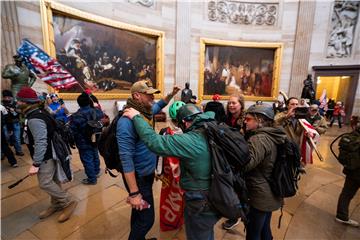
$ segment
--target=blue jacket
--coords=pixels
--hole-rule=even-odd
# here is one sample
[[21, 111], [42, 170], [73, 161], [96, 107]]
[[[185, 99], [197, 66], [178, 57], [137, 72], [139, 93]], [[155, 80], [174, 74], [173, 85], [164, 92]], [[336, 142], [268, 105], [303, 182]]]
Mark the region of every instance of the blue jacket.
[[89, 106], [85, 106], [87, 107], [80, 107], [78, 111], [70, 116], [70, 127], [74, 136], [75, 142], [77, 147], [80, 148], [85, 148], [92, 147], [92, 146], [85, 136], [85, 130], [87, 123], [88, 120], [92, 120], [92, 112], [95, 111], [96, 113], [96, 120], [101, 120], [103, 117], [103, 112], [100, 110], [96, 108], [92, 108]]
[[[64, 110], [63, 108], [53, 115], [56, 120], [60, 120], [64, 122], [65, 123], [69, 122], [68, 121], [68, 118], [65, 112], [65, 108]], [[61, 105], [59, 102], [54, 102], [50, 104], [49, 103], [49, 108], [53, 111], [57, 110]]]
[[[133, 121], [125, 117], [121, 117], [117, 124], [117, 130], [116, 135], [119, 148], [119, 155], [122, 162], [123, 170], [126, 173], [130, 172], [135, 171], [138, 176], [146, 176], [151, 174], [155, 171], [157, 156], [147, 148], [142, 140], [140, 140], [134, 126]], [[152, 106], [152, 111], [154, 115], [160, 112], [162, 108], [166, 106], [166, 104], [162, 99]]]

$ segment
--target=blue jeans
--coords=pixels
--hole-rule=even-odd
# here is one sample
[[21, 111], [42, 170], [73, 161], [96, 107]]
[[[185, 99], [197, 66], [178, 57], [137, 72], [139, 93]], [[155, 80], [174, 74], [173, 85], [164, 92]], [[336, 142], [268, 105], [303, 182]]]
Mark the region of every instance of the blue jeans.
[[255, 208], [251, 207], [248, 216], [248, 222], [246, 230], [247, 231], [246, 236], [246, 240], [269, 240], [273, 239], [270, 226], [271, 220], [272, 212], [267, 212], [259, 210]]
[[184, 219], [186, 231], [187, 240], [214, 240], [214, 226], [220, 218], [215, 212], [210, 209], [207, 199], [206, 193], [199, 191], [186, 191], [184, 195], [185, 203], [184, 215]]
[[90, 146], [88, 147], [82, 148], [78, 148], [81, 161], [84, 167], [86, 175], [87, 175], [88, 181], [93, 183], [97, 181], [97, 175], [100, 171], [100, 162], [99, 158], [98, 149], [95, 147]]
[[13, 122], [13, 134], [10, 136], [9, 136], [7, 127], [5, 125], [3, 130], [4, 130], [6, 136], [9, 143], [13, 143], [14, 145], [15, 150], [17, 153], [21, 153], [22, 152], [21, 141], [21, 129], [20, 124], [19, 122], [15, 122], [14, 124]]
[[4, 154], [7, 158], [10, 165], [13, 165], [17, 163], [17, 160], [15, 158], [13, 153], [8, 144], [4, 131], [1, 131], [1, 154]]
[[[142, 196], [142, 199], [150, 204], [150, 208], [144, 209], [140, 211], [132, 208], [131, 217], [131, 229], [128, 240], [145, 240], [145, 237], [152, 227], [155, 219], [154, 204], [153, 194], [152, 187], [154, 180], [154, 174], [140, 177], [136, 176], [137, 185]], [[129, 189], [122, 173], [123, 180], [126, 188], [129, 193]]]

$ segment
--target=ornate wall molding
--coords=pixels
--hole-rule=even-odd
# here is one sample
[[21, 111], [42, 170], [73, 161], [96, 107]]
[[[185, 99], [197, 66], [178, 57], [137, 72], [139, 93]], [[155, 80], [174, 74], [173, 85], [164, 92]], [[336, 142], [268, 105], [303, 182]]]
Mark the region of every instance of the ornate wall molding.
[[346, 58], [351, 56], [352, 49], [354, 41], [355, 31], [357, 23], [359, 16], [359, 11], [360, 1], [335, 1], [332, 15], [331, 20], [331, 30], [330, 30], [328, 43], [326, 55], [327, 58]]
[[208, 19], [212, 21], [216, 21], [224, 23], [229, 23], [247, 25], [256, 25], [275, 26], [278, 19], [279, 3], [255, 3], [243, 2], [227, 0], [216, 0], [208, 2]]
[[154, 5], [154, 1], [156, 0], [128, 0], [129, 3], [138, 4], [139, 4], [146, 7], [152, 7]]

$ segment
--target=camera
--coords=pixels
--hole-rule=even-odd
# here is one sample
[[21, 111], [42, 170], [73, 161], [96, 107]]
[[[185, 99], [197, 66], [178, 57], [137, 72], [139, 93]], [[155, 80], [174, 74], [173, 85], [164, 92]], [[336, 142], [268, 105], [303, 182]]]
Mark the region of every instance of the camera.
[[295, 108], [295, 118], [298, 119], [305, 119], [307, 117], [308, 113], [308, 107], [299, 107]]
[[60, 105], [63, 105], [64, 104], [64, 100], [63, 99], [59, 99], [58, 101]]

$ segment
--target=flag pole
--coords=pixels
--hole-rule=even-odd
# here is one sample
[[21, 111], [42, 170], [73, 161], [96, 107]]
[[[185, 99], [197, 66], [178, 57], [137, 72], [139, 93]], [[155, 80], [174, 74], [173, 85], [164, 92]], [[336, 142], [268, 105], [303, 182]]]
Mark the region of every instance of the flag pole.
[[[315, 143], [312, 138], [306, 135], [307, 139], [309, 142], [311, 146], [312, 146], [320, 160], [321, 161], [323, 162], [324, 160], [321, 154], [317, 148], [316, 144]], [[298, 121], [303, 128], [305, 132], [306, 130], [306, 128], [303, 122], [302, 121]]]

